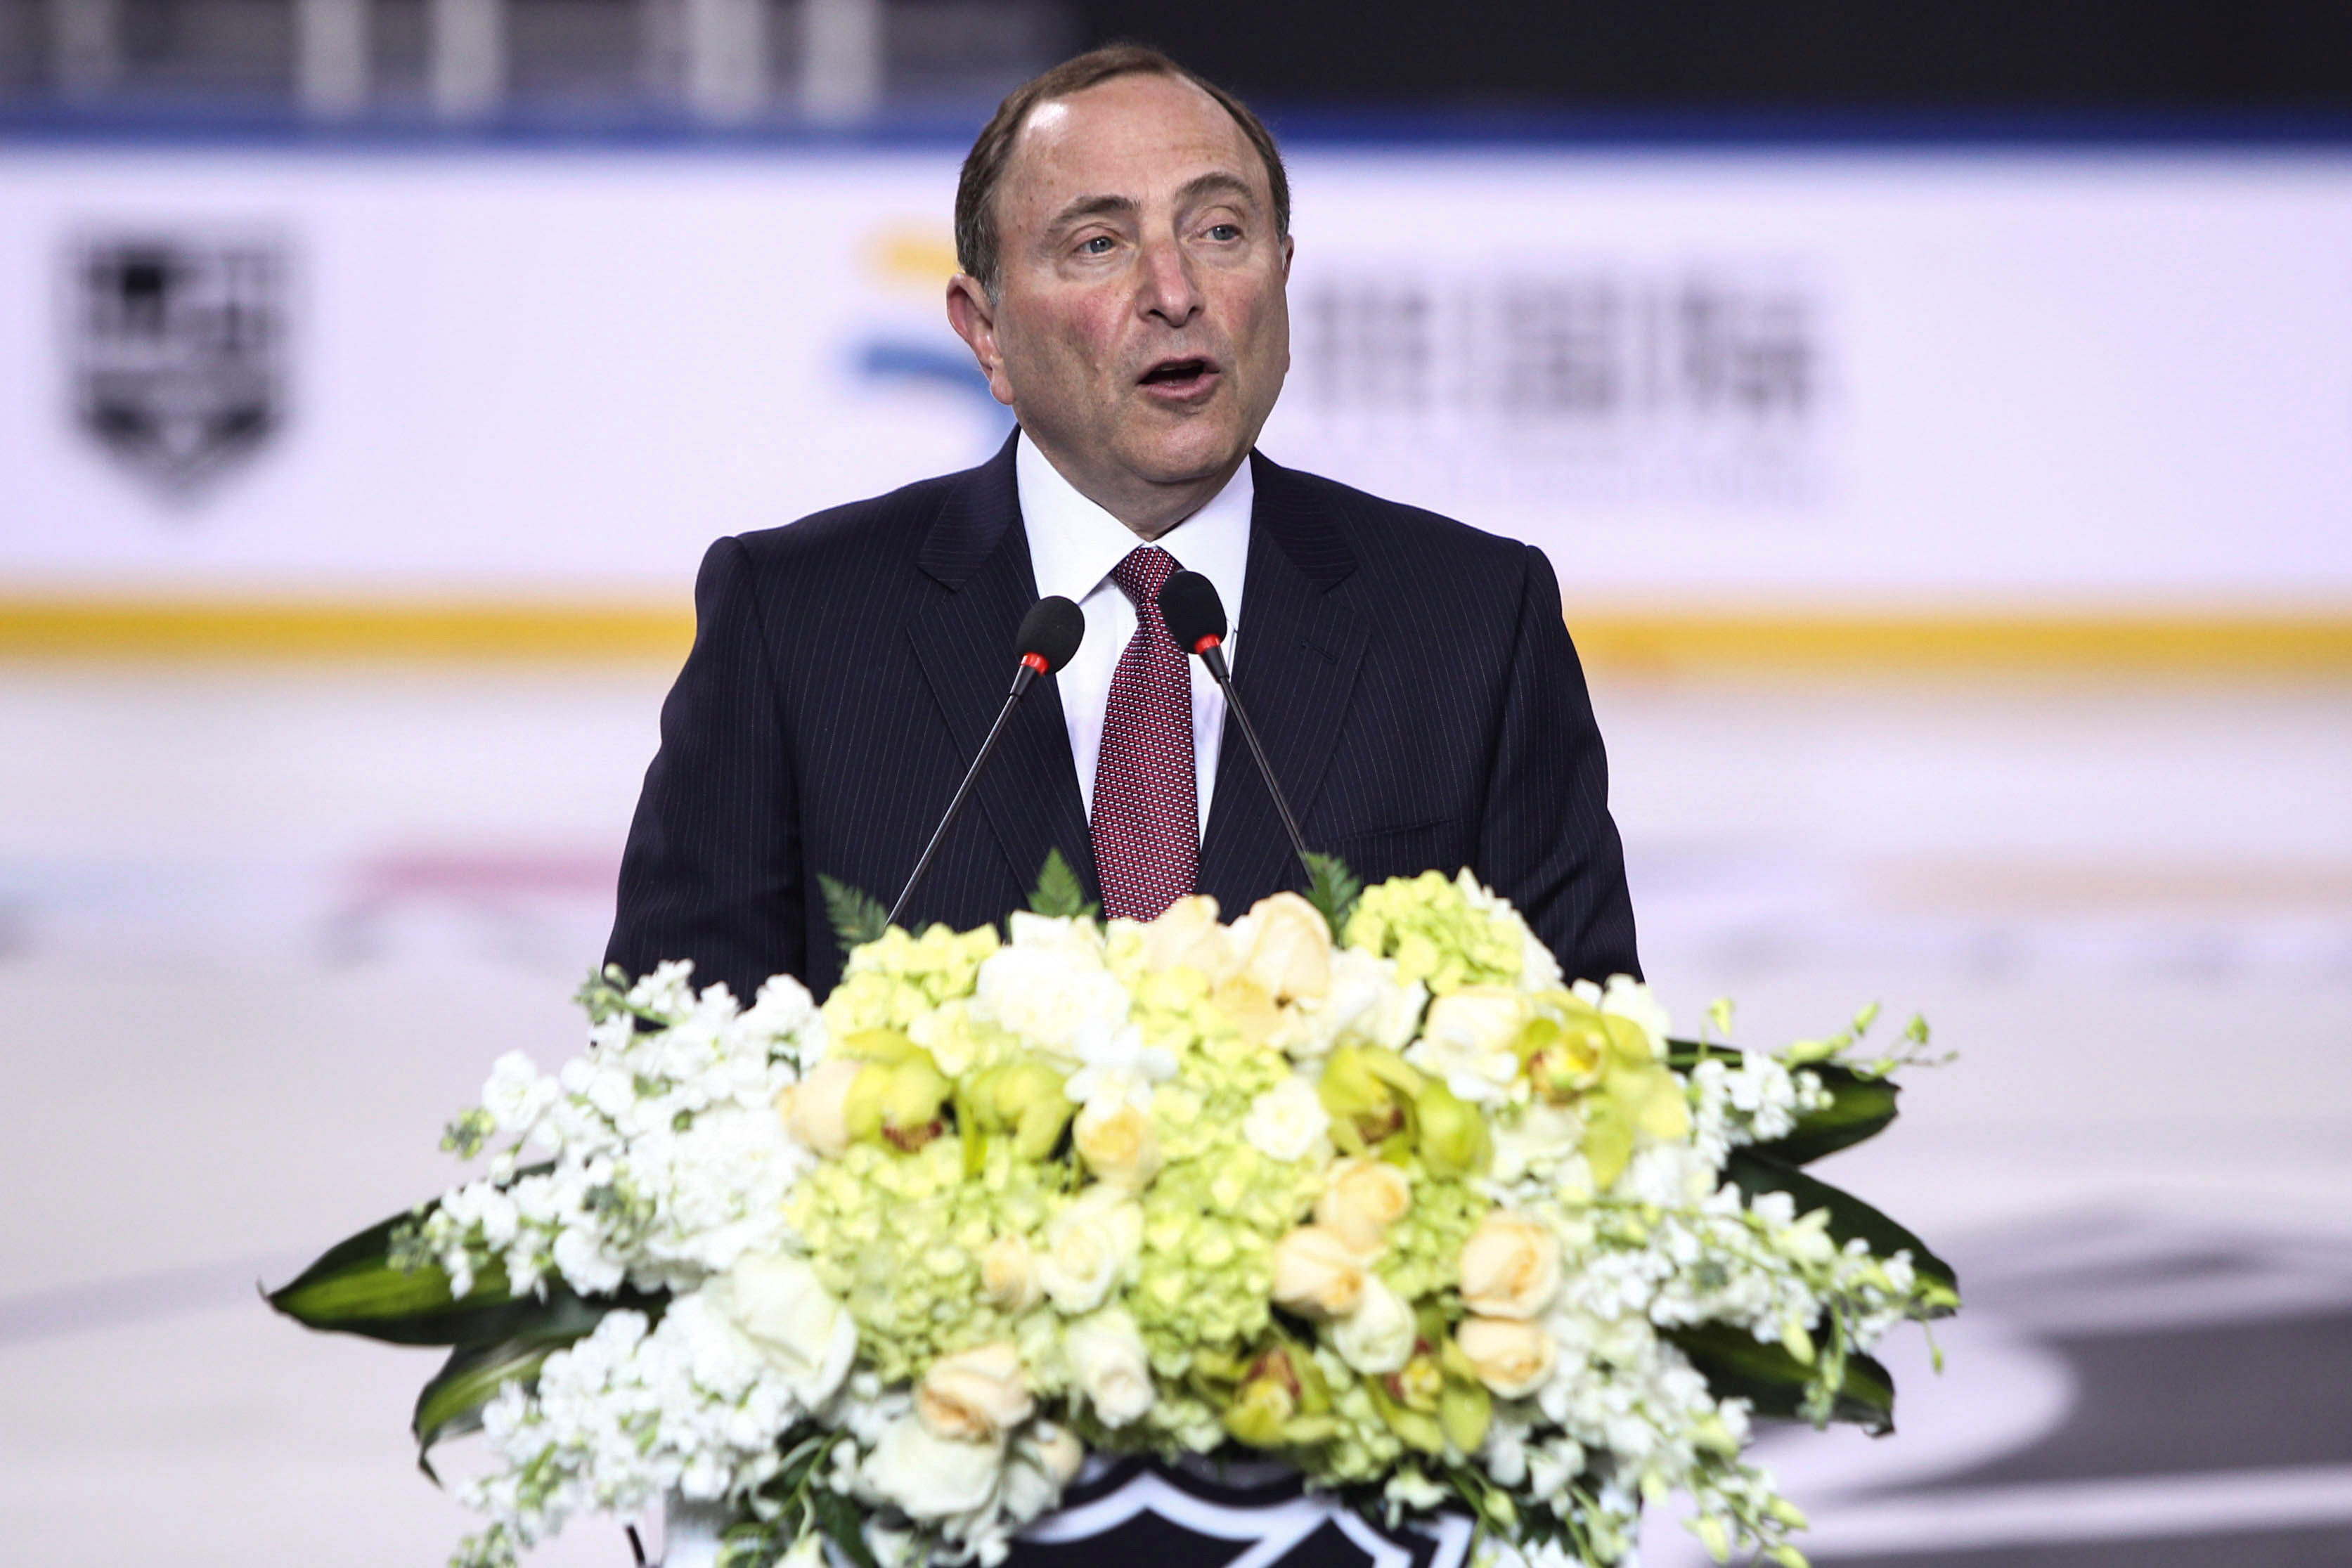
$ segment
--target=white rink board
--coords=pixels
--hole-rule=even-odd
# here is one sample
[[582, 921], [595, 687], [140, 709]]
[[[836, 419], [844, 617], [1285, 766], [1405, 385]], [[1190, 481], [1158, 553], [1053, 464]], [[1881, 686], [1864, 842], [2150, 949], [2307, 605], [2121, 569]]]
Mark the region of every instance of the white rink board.
[[[1546, 547], [1573, 600], [1807, 601], [1872, 607], [2338, 608], [2352, 601], [2352, 156], [2200, 152], [1387, 151], [1309, 146], [1295, 152], [1294, 375], [1262, 444], [1270, 455]], [[1007, 429], [944, 323], [940, 297], [956, 153], [15, 149], [0, 152], [0, 592], [414, 593], [677, 601], [707, 541], [980, 460]], [[246, 455], [180, 487], [105, 446], [76, 416], [83, 372], [104, 357], [84, 295], [87, 257], [157, 243], [183, 256], [243, 246], [276, 258], [267, 305], [284, 334], [267, 376], [273, 430]]]

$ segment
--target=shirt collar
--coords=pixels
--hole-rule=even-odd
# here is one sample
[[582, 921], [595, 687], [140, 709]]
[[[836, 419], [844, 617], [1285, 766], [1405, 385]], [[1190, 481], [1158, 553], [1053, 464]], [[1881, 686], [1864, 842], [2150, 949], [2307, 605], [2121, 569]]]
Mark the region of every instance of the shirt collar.
[[[1017, 494], [1039, 594], [1084, 601], [1127, 555], [1144, 541], [1112, 515], [1078, 491], [1024, 434], [1018, 440], [1015, 459]], [[1245, 459], [1217, 495], [1156, 541], [1185, 568], [1208, 577], [1217, 589], [1234, 630], [1239, 628], [1254, 490], [1250, 462]]]

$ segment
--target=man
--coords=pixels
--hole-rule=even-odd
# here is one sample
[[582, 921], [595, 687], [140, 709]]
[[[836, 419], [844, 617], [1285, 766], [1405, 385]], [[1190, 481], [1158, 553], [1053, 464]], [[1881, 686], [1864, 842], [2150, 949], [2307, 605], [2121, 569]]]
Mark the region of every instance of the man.
[[1156, 609], [1157, 586], [1181, 566], [1211, 578], [1233, 617], [1235, 678], [1310, 846], [1339, 855], [1367, 880], [1465, 866], [1519, 906], [1572, 977], [1638, 972], [1619, 840], [1607, 810], [1604, 756], [1549, 567], [1538, 550], [1277, 465], [1251, 450], [1288, 369], [1289, 189], [1274, 141], [1246, 107], [1150, 50], [1115, 47], [1066, 62], [1008, 97], [966, 160], [956, 208], [960, 275], [948, 286], [948, 316], [1020, 429], [987, 465], [712, 547], [697, 586], [698, 641], [662, 713], [662, 738], [628, 841], [609, 959], [635, 973], [678, 956], [747, 998], [770, 973], [792, 972], [823, 997], [841, 972], [817, 877], [895, 896], [1000, 706], [1015, 664], [1015, 627], [1041, 593], [1081, 601], [1087, 635], [1071, 666], [1032, 690], [908, 912], [908, 924], [985, 925], [1018, 905], [1057, 846], [1110, 914], [1148, 917], [1196, 888], [1231, 916], [1301, 879], [1277, 814], [1212, 684], [1172, 643]]

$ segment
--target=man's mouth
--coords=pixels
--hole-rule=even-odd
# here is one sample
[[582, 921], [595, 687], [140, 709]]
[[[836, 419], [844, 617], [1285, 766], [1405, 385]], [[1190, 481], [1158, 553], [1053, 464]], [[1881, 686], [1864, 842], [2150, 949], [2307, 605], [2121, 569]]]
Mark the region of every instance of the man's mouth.
[[1165, 359], [1153, 365], [1139, 379], [1139, 384], [1181, 393], [1200, 391], [1206, 387], [1218, 371], [1214, 361], [1201, 357]]

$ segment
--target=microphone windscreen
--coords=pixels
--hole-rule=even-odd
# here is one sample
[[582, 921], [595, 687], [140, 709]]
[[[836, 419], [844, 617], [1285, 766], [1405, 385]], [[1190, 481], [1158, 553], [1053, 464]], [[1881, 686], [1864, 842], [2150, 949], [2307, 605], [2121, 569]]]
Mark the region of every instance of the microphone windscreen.
[[1224, 639], [1228, 630], [1227, 617], [1214, 584], [1202, 573], [1183, 570], [1171, 574], [1162, 585], [1157, 600], [1174, 641], [1188, 653], [1198, 653], [1203, 638]]
[[1086, 622], [1079, 606], [1068, 598], [1056, 595], [1039, 600], [1025, 615], [1017, 632], [1016, 657], [1035, 653], [1046, 662], [1050, 674], [1066, 665], [1082, 643]]

